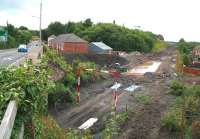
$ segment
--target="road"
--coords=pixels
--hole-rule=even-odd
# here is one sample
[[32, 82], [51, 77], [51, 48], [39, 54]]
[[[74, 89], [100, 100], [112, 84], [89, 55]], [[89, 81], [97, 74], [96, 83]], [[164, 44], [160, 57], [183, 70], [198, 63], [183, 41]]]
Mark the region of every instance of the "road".
[[27, 55], [25, 54], [27, 53], [21, 53], [17, 52], [17, 49], [16, 48], [14, 49], [0, 50], [0, 66], [6, 66], [16, 62], [18, 60]]

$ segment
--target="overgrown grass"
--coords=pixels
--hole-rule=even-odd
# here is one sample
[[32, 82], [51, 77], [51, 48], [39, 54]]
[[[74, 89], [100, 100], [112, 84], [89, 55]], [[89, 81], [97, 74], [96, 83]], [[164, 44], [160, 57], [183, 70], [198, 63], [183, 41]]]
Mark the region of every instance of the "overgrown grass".
[[170, 131], [173, 132], [177, 132], [181, 130], [182, 124], [182, 112], [180, 108], [181, 106], [182, 100], [179, 96], [175, 101], [174, 103], [168, 112], [167, 111], [163, 117], [162, 117], [161, 121], [161, 125], [165, 127]]
[[137, 100], [140, 104], [141, 103], [145, 105], [148, 105], [152, 103], [152, 98], [150, 96], [146, 95], [143, 95], [139, 94], [141, 95], [137, 95], [135, 96], [136, 102]]
[[[200, 123], [198, 128], [198, 126], [191, 126], [195, 124], [192, 123], [199, 121], [200, 111], [200, 95], [199, 97], [200, 91], [200, 87], [198, 86], [192, 86], [186, 85], [177, 81], [173, 81], [171, 84], [171, 91], [170, 91], [172, 95], [176, 96], [176, 100], [175, 101], [170, 108], [168, 112], [165, 113], [161, 120], [162, 126], [168, 129], [169, 131], [174, 132], [180, 132], [178, 133], [183, 134], [182, 131], [184, 131], [184, 137], [190, 139], [192, 135], [191, 132], [195, 132], [195, 137], [193, 136], [192, 138], [200, 137], [200, 133], [198, 133], [197, 129], [198, 129], [200, 129]], [[196, 128], [191, 128], [191, 127], [195, 127]]]
[[[38, 139], [92, 139], [92, 136], [89, 130], [84, 131], [80, 132], [79, 130], [72, 129], [68, 129], [66, 130], [59, 127], [59, 126], [54, 119], [50, 116], [39, 115], [34, 118], [35, 119], [34, 122], [37, 126], [35, 129], [36, 129], [36, 134], [38, 134]], [[38, 126], [39, 125], [41, 126]]]
[[101, 137], [103, 139], [110, 139], [114, 136], [117, 136], [119, 134], [121, 130], [120, 129], [120, 124], [124, 122], [128, 119], [128, 114], [127, 112], [117, 113], [113, 111], [113, 113], [112, 111], [108, 117], [107, 122], [107, 123], [104, 130], [103, 131]]

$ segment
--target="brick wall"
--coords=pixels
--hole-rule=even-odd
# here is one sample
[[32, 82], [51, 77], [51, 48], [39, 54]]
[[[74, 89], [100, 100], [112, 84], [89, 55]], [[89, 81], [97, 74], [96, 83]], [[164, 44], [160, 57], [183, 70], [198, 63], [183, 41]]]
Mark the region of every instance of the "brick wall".
[[86, 43], [78, 42], [74, 43], [66, 42], [65, 41], [63, 49], [60, 50], [64, 52], [81, 53], [88, 53], [88, 44]]

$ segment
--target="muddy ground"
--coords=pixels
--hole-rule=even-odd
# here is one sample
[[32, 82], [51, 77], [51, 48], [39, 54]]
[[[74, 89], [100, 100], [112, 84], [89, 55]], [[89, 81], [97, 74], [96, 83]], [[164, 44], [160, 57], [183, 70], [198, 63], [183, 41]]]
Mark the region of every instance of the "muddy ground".
[[[129, 111], [132, 111], [129, 116], [128, 120], [124, 123], [120, 127], [122, 131], [119, 136], [113, 138], [120, 139], [170, 139], [171, 137], [165, 131], [161, 130], [161, 125], [160, 120], [163, 114], [168, 108], [173, 101], [173, 97], [168, 94], [169, 90], [169, 85], [170, 81], [177, 78], [174, 73], [173, 66], [174, 68], [175, 61], [173, 60], [175, 56], [175, 48], [171, 47], [164, 51], [160, 53], [154, 54], [131, 54], [126, 58], [129, 62], [129, 68], [139, 65], [149, 60], [163, 61], [155, 75], [149, 76], [142, 76], [138, 77], [134, 76], [124, 77], [120, 78], [119, 82], [123, 85], [118, 92], [119, 94], [119, 101], [118, 105], [117, 112], [125, 111], [127, 105]], [[93, 117], [98, 117], [98, 122], [94, 124], [91, 128], [92, 133], [95, 134], [100, 132], [103, 130], [106, 123], [105, 118], [111, 111], [113, 106], [113, 98], [112, 91], [109, 87], [114, 84], [114, 78], [109, 78], [102, 82], [93, 83], [85, 86], [81, 87], [81, 101], [79, 104], [71, 105], [63, 105], [59, 107], [55, 108], [50, 108], [50, 113], [56, 120], [62, 128], [77, 128], [87, 120]], [[147, 95], [152, 98], [150, 104], [145, 105], [140, 102], [136, 101], [135, 97], [140, 94]], [[142, 88], [137, 90], [138, 91], [130, 92], [124, 91], [124, 87], [125, 88], [132, 84], [136, 84], [142, 86]]]
[[72, 54], [64, 53], [62, 54], [66, 61], [70, 63], [72, 63], [77, 60], [81, 61], [86, 62], [88, 61], [93, 62], [101, 66], [105, 66], [109, 67], [115, 63], [121, 63], [119, 64], [124, 65], [128, 64], [128, 63], [127, 59], [124, 58], [116, 55], [100, 54]]

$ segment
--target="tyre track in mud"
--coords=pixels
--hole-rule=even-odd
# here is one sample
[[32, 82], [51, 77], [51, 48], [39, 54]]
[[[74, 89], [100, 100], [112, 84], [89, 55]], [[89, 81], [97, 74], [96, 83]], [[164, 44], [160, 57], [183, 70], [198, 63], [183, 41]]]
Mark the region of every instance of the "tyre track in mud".
[[99, 119], [103, 118], [102, 117], [102, 115], [106, 114], [107, 112], [111, 110], [112, 100], [112, 90], [110, 89], [106, 89], [104, 92], [97, 94], [95, 98], [93, 99], [89, 99], [88, 101], [84, 101], [68, 110], [64, 110], [58, 113], [54, 117], [62, 128], [76, 128], [80, 126], [83, 123], [90, 118], [95, 117], [96, 117]]
[[[148, 96], [152, 97], [152, 101], [149, 105], [145, 105], [141, 107], [136, 108], [136, 111], [132, 114], [130, 114], [129, 118], [126, 122], [121, 125], [122, 132], [120, 133], [122, 134], [117, 137], [114, 138], [117, 139], [169, 139], [166, 137], [164, 137], [160, 135], [161, 123], [161, 118], [164, 113], [169, 107], [173, 99], [171, 95], [168, 94], [168, 89], [169, 81], [173, 79], [174, 78], [171, 77], [167, 78], [159, 78], [152, 80], [152, 78], [148, 79], [152, 81], [143, 86], [146, 87], [148, 91]], [[170, 74], [170, 76], [172, 75], [173, 71], [171, 67], [172, 63], [171, 60], [171, 56], [173, 53], [168, 52], [166, 56], [165, 55], [166, 58], [161, 65], [158, 72], [163, 73], [161, 72], [166, 72]], [[164, 57], [164, 55], [161, 56]], [[172, 48], [171, 51], [173, 50]]]
[[[148, 105], [143, 105], [145, 106], [141, 107], [134, 112], [134, 114], [129, 116], [129, 120], [125, 123], [123, 123], [122, 128], [121, 126], [123, 132], [122, 132], [121, 136], [117, 137], [117, 139], [157, 139], [159, 132], [160, 127], [161, 125], [160, 120], [163, 113], [164, 112], [166, 111], [168, 104], [169, 103], [170, 103], [169, 98], [166, 93], [163, 93], [166, 91], [164, 86], [160, 83], [159, 82], [159, 86], [155, 87], [157, 88], [151, 90], [151, 92], [149, 95], [152, 97], [152, 103]], [[153, 92], [152, 92], [153, 90], [155, 91]]]

